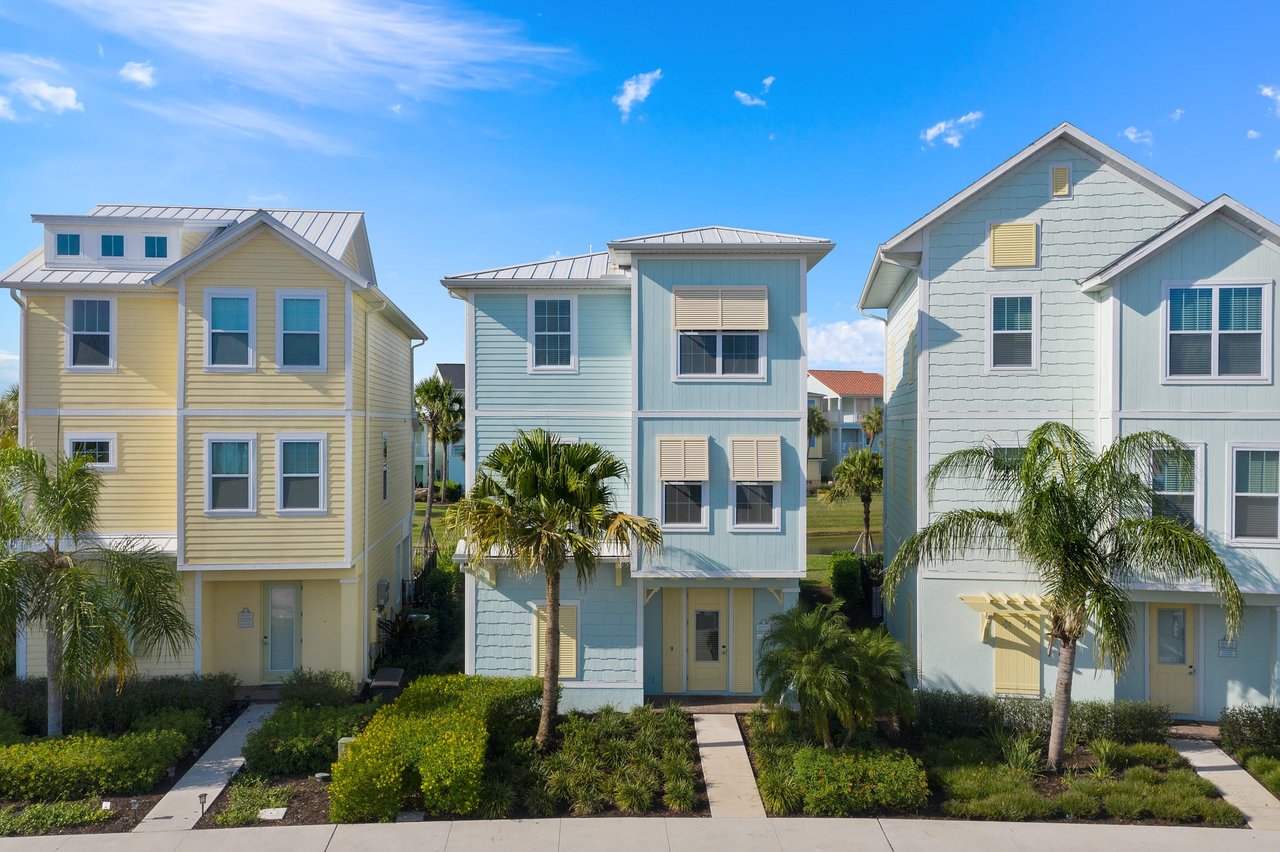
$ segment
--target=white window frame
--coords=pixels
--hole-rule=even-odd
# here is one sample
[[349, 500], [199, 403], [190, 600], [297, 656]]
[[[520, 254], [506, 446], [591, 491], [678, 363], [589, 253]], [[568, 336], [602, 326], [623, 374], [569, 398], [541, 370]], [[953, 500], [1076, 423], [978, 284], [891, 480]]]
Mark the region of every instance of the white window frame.
[[[142, 236], [142, 247], [141, 258], [145, 261], [155, 262], [156, 261], [167, 260], [172, 256], [171, 247], [174, 239], [168, 234], [144, 233]], [[148, 256], [146, 252], [147, 239], [165, 239], [166, 255], [154, 257]]]
[[[1192, 452], [1193, 456], [1192, 462], [1194, 487], [1193, 522], [1198, 530], [1205, 530], [1205, 472], [1204, 468], [1206, 451], [1206, 445], [1202, 442], [1184, 442], [1186, 448]], [[1154, 488], [1150, 474], [1148, 480], [1148, 485]], [[1234, 478], [1230, 486], [1234, 487]]]
[[[1272, 377], [1272, 363], [1274, 356], [1272, 349], [1274, 318], [1272, 298], [1275, 280], [1249, 279], [1245, 280], [1212, 280], [1164, 281], [1161, 292], [1161, 383], [1167, 385], [1270, 384]], [[1219, 288], [1262, 287], [1261, 376], [1218, 376], [1218, 370], [1219, 310]], [[1211, 328], [1208, 332], [1211, 336], [1210, 364], [1211, 372], [1205, 375], [1175, 376], [1169, 373], [1169, 341], [1171, 330], [1170, 294], [1173, 289], [1213, 289], [1212, 300]]]
[[[575, 374], [579, 372], [578, 347], [579, 334], [577, 294], [572, 293], [554, 292], [542, 293], [527, 294], [527, 372], [531, 374], [553, 373], [564, 374]], [[536, 301], [568, 301], [570, 305], [570, 363], [566, 365], [535, 366], [536, 333], [535, 328], [535, 305]]]
[[[55, 260], [59, 258], [79, 258], [84, 256], [84, 236], [82, 232], [76, 231], [63, 231], [52, 231], [52, 253]], [[78, 238], [78, 251], [74, 254], [59, 254], [57, 250], [57, 238], [64, 235], [67, 236], [74, 236]]]
[[[1070, 162], [1057, 162], [1048, 164], [1049, 189], [1048, 196], [1051, 201], [1063, 201], [1072, 199], [1074, 195], [1074, 176], [1073, 167]], [[1068, 191], [1066, 195], [1059, 196], [1053, 194], [1053, 171], [1058, 168], [1066, 168], [1068, 175]]]
[[[328, 433], [278, 433], [276, 439], [276, 514], [286, 516], [319, 516], [328, 514], [327, 490], [328, 486]], [[283, 504], [283, 489], [285, 474], [283, 467], [283, 445], [288, 442], [307, 442], [319, 444], [319, 506], [314, 508], [285, 508]]]
[[[783, 484], [779, 481], [748, 480], [729, 482], [729, 501], [730, 531], [739, 532], [781, 532], [781, 522], [780, 495]], [[767, 524], [746, 524], [737, 522], [736, 492], [739, 485], [772, 485], [772, 521]]]
[[[672, 365], [673, 381], [679, 383], [728, 382], [764, 383], [767, 379], [767, 345], [768, 335], [766, 329], [724, 330], [707, 329], [705, 330], [677, 330], [673, 336]], [[716, 374], [695, 374], [685, 375], [680, 373], [680, 350], [679, 345], [681, 336], [710, 334], [717, 335]], [[727, 375], [723, 373], [723, 338], [725, 334], [734, 335], [742, 335], [757, 334], [759, 341], [758, 369], [756, 374], [733, 374]]]
[[[1040, 370], [1041, 316], [1039, 290], [1010, 290], [989, 292], [986, 301], [986, 332], [984, 344], [985, 350], [985, 372], [997, 374], [1011, 373], [1018, 374], [1037, 374]], [[994, 335], [998, 332], [994, 331], [994, 301], [998, 298], [1020, 298], [1029, 296], [1032, 301], [1032, 323], [1031, 336], [1032, 362], [1030, 366], [995, 366], [993, 362], [994, 354]]]
[[1227, 460], [1226, 469], [1229, 478], [1226, 489], [1227, 509], [1226, 514], [1227, 522], [1226, 537], [1228, 545], [1244, 548], [1280, 548], [1280, 538], [1240, 538], [1235, 535], [1236, 461], [1236, 451], [1241, 450], [1251, 450], [1280, 452], [1280, 442], [1239, 442], [1227, 444]]
[[64, 436], [64, 455], [68, 458], [72, 458], [72, 446], [74, 442], [83, 441], [90, 441], [107, 442], [109, 446], [109, 462], [105, 464], [93, 462], [88, 464], [87, 467], [102, 472], [115, 472], [119, 465], [117, 433], [93, 432], [66, 432]]
[[[65, 370], [69, 373], [115, 373], [118, 367], [117, 355], [118, 345], [118, 306], [116, 296], [85, 294], [76, 296], [67, 296], [65, 300], [64, 316], [65, 346]], [[73, 323], [74, 318], [73, 307], [75, 301], [105, 301], [110, 303], [110, 314], [109, 331], [110, 343], [109, 360], [107, 365], [73, 365], [74, 338]]]
[[[984, 261], [986, 271], [995, 273], [1032, 271], [1042, 269], [1043, 260], [1042, 249], [1042, 220], [1035, 218], [1017, 218], [1015, 219], [1001, 219], [987, 220], [985, 225], [986, 231], [984, 238]], [[1035, 225], [1035, 264], [1030, 266], [993, 266], [992, 259], [991, 229], [993, 225], [1031, 223]]]
[[[204, 515], [210, 517], [237, 517], [256, 516], [258, 512], [258, 437], [256, 433], [204, 433]], [[212, 445], [216, 442], [247, 442], [249, 446], [248, 455], [249, 459], [248, 484], [249, 508], [240, 509], [216, 509], [212, 507]]]
[[[109, 262], [122, 262], [129, 259], [128, 253], [129, 241], [127, 232], [113, 233], [103, 232], [98, 235], [98, 257], [102, 260]], [[118, 237], [121, 241], [121, 254], [117, 255], [108, 255], [103, 252], [103, 240], [109, 237]]]
[[[257, 371], [257, 356], [256, 343], [257, 339], [256, 312], [257, 290], [250, 288], [206, 288], [204, 295], [205, 326], [204, 343], [204, 371], [209, 372], [252, 373]], [[245, 298], [249, 300], [248, 365], [216, 365], [211, 362], [211, 343], [214, 330], [212, 324], [212, 298]]]
[[[327, 372], [328, 363], [327, 352], [328, 335], [327, 290], [292, 289], [283, 288], [276, 290], [275, 323], [275, 362], [277, 373], [322, 373]], [[283, 361], [284, 353], [283, 303], [285, 299], [314, 299], [319, 301], [319, 364], [312, 366], [286, 366]]]
[[[583, 611], [580, 599], [562, 599], [559, 603], [560, 608], [573, 607], [577, 609], [577, 637], [575, 641], [575, 652], [577, 656], [575, 660], [575, 671], [579, 674], [574, 678], [560, 678], [560, 680], [580, 681], [584, 680], [583, 661]], [[547, 599], [529, 600], [528, 604], [531, 623], [530, 669], [533, 676], [542, 676], [539, 670], [537, 657], [538, 633], [537, 608], [547, 608]]]
[[[664, 530], [683, 532], [705, 532], [709, 530], [710, 513], [709, 482], [705, 480], [658, 480], [658, 511], [660, 523], [660, 527]], [[669, 484], [699, 484], [701, 488], [701, 521], [696, 524], [689, 524], [668, 522], [666, 518], [665, 487]]]

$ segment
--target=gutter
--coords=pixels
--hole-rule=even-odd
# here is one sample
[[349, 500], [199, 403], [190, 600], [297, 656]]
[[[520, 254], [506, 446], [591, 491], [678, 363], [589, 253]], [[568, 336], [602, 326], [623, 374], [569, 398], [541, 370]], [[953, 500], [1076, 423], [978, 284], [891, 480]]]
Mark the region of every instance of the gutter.
[[370, 666], [368, 629], [369, 623], [369, 578], [370, 564], [369, 531], [370, 499], [368, 495], [368, 472], [370, 456], [370, 437], [371, 415], [369, 406], [370, 386], [370, 344], [372, 324], [371, 319], [373, 315], [381, 312], [387, 308], [389, 303], [385, 296], [379, 293], [382, 304], [377, 308], [366, 311], [364, 335], [364, 397], [363, 401], [364, 415], [364, 473], [365, 483], [362, 553], [362, 573], [363, 599], [361, 603], [363, 628], [362, 649], [364, 677], [368, 679]]
[[[18, 428], [17, 441], [19, 446], [25, 445], [25, 424], [26, 420], [25, 409], [27, 402], [25, 345], [27, 333], [28, 302], [20, 295], [18, 288], [10, 288], [10, 296], [20, 308], [19, 353], [19, 363]], [[18, 678], [27, 677], [27, 632], [25, 624], [18, 624], [16, 631], [15, 654], [15, 673]]]

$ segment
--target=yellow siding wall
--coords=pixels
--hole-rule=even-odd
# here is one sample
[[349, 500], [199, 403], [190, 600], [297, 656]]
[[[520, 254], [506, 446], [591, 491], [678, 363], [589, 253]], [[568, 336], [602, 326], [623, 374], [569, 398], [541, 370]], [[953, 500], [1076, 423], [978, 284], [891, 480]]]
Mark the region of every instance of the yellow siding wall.
[[[412, 390], [411, 384], [412, 368], [410, 360], [410, 345], [406, 336], [386, 319], [384, 313], [368, 312], [366, 322], [370, 335], [368, 343], [369, 355], [372, 365], [369, 378], [368, 409], [375, 414], [407, 414], [410, 410]], [[364, 376], [362, 372], [355, 382], [356, 391], [360, 392], [356, 399], [363, 400], [362, 384]]]
[[118, 367], [115, 373], [67, 373], [66, 293], [30, 293], [24, 361], [27, 372], [27, 409], [98, 408], [172, 409], [176, 406], [177, 301], [174, 295], [118, 296], [115, 303], [117, 336], [113, 342]]
[[[185, 421], [185, 444], [187, 456], [187, 474], [185, 484], [185, 549], [183, 563], [223, 564], [286, 562], [338, 562], [345, 556], [345, 421], [343, 417], [251, 418], [189, 416]], [[276, 438], [277, 433], [320, 432], [328, 434], [328, 456], [327, 513], [322, 516], [276, 516], [276, 485], [277, 481]], [[209, 517], [205, 516], [206, 482], [205, 435], [215, 433], [251, 433], [257, 436], [256, 474], [257, 513], [251, 517]]]

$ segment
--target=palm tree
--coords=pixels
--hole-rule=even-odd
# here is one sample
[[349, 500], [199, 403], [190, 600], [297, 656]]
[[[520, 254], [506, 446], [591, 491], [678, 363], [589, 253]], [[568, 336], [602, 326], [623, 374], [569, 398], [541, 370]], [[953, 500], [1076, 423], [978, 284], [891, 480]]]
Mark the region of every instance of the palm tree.
[[[102, 480], [85, 457], [47, 459], [37, 451], [19, 448], [3, 451], [4, 499], [14, 505], [12, 549], [0, 556], [0, 624], [42, 624], [46, 635], [47, 682], [47, 734], [61, 735], [64, 690], [97, 687], [114, 675], [119, 689], [137, 669], [137, 658], [158, 652], [176, 655], [191, 643], [194, 633], [183, 606], [183, 584], [171, 560], [152, 547], [130, 542], [108, 547], [96, 537], [96, 516]], [[0, 634], [0, 644], [6, 645], [14, 640], [7, 632]]]
[[18, 384], [13, 384], [0, 395], [0, 449], [12, 448], [18, 445], [19, 402], [19, 388]]
[[953, 451], [934, 465], [927, 478], [931, 500], [939, 481], [952, 475], [986, 487], [998, 508], [964, 508], [945, 511], [901, 545], [884, 574], [884, 603], [891, 608], [895, 586], [923, 564], [947, 562], [973, 551], [1010, 554], [1036, 573], [1048, 606], [1048, 635], [1060, 645], [1047, 766], [1057, 772], [1063, 758], [1077, 645], [1087, 628], [1092, 627], [1098, 664], [1110, 663], [1121, 672], [1129, 660], [1133, 624], [1128, 587], [1138, 577], [1178, 584], [1196, 580], [1209, 582], [1223, 603], [1228, 634], [1237, 634], [1244, 600], [1232, 576], [1205, 536], [1176, 518], [1152, 512], [1157, 497], [1148, 483], [1154, 453], [1187, 453], [1184, 443], [1162, 432], [1146, 431], [1126, 435], [1097, 452], [1085, 437], [1067, 424], [1048, 422], [1030, 432], [1024, 449], [1012, 454], [1006, 449], [982, 446]]
[[455, 391], [451, 382], [437, 374], [418, 382], [414, 389], [414, 400], [417, 417], [425, 424], [428, 449], [428, 475], [425, 521], [426, 526], [430, 527], [434, 493], [436, 446], [442, 435], [464, 417], [464, 404], [461, 396]]
[[770, 618], [768, 630], [762, 640], [757, 670], [762, 686], [762, 700], [775, 709], [774, 721], [783, 719], [787, 698], [794, 695], [802, 724], [812, 729], [827, 750], [834, 747], [833, 720], [844, 729], [846, 745], [857, 730], [871, 728], [877, 716], [911, 712], [912, 699], [907, 677], [909, 657], [899, 642], [881, 631], [852, 631], [841, 611], [843, 601], [835, 600], [806, 610], [796, 606]]
[[441, 493], [442, 501], [445, 496], [445, 489], [449, 479], [449, 462], [452, 446], [464, 439], [465, 431], [465, 423], [460, 417], [456, 422], [451, 424], [443, 431], [441, 436], [444, 449], [444, 457], [442, 462]]
[[465, 540], [472, 559], [480, 565], [502, 563], [521, 573], [539, 573], [545, 576], [546, 596], [544, 683], [541, 717], [536, 739], [540, 746], [548, 742], [558, 710], [560, 592], [562, 571], [571, 559], [580, 586], [590, 582], [602, 550], [607, 547], [652, 553], [661, 547], [661, 529], [654, 519], [615, 511], [612, 481], [626, 479], [626, 465], [609, 451], [593, 443], [565, 443], [556, 435], [537, 428], [495, 448], [484, 461], [469, 494], [449, 510], [447, 523]]
[[871, 505], [873, 496], [883, 491], [883, 459], [879, 453], [868, 447], [851, 452], [834, 468], [831, 487], [819, 494], [820, 501], [826, 504], [836, 504], [855, 497], [861, 500], [863, 508], [863, 528], [855, 547], [865, 555], [869, 555], [874, 549], [871, 527]]
[[807, 428], [808, 436], [811, 442], [822, 439], [831, 432], [831, 424], [826, 415], [818, 406], [808, 406], [808, 417]]
[[883, 433], [883, 408], [879, 406], [875, 406], [863, 415], [861, 422], [862, 427], [867, 439], [867, 447], [873, 447], [877, 436]]

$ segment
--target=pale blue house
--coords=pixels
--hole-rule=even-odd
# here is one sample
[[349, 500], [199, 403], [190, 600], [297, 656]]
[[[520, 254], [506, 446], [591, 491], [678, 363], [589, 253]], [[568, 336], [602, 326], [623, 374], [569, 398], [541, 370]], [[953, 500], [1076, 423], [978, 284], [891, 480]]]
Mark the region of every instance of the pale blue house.
[[[642, 560], [626, 553], [613, 554], [586, 588], [566, 578], [562, 592], [561, 670], [566, 708], [639, 705], [650, 694], [756, 695], [755, 659], [765, 619], [794, 603], [805, 571], [806, 273], [835, 246], [828, 240], [712, 226], [611, 242], [606, 251], [446, 277], [441, 283], [466, 304], [467, 482], [490, 451], [520, 430], [542, 426], [569, 440], [600, 442], [627, 462], [631, 476], [619, 489], [621, 508], [660, 520], [666, 542], [661, 556]], [[491, 573], [468, 566], [465, 597], [467, 673], [520, 676], [540, 672], [539, 627], [544, 581], [499, 568]], [[466, 567], [465, 542], [456, 558]]]
[[[1087, 636], [1078, 659], [1077, 697], [1149, 699], [1169, 704], [1178, 715], [1209, 718], [1231, 705], [1276, 703], [1280, 695], [1280, 392], [1275, 383], [1275, 282], [1280, 276], [1280, 227], [1226, 196], [1205, 203], [1083, 132], [1064, 123], [878, 247], [860, 299], [862, 309], [886, 309], [886, 555], [938, 511], [979, 501], [981, 495], [943, 487], [930, 506], [923, 478], [929, 466], [952, 449], [981, 442], [1015, 449], [1028, 431], [1045, 420], [1070, 421], [1101, 443], [1137, 430], [1159, 427], [1189, 444], [1192, 477], [1160, 458], [1152, 459], [1152, 479], [1164, 498], [1156, 510], [1174, 513], [1204, 528], [1235, 576], [1248, 604], [1242, 633], [1230, 641], [1217, 600], [1202, 587], [1141, 584], [1134, 590], [1133, 662], [1121, 675], [1096, 663]], [[977, 557], [922, 569], [901, 589], [890, 627], [914, 651], [922, 686], [1032, 696], [1051, 693], [1056, 660], [1045, 640], [1041, 592], [1017, 561]]]

